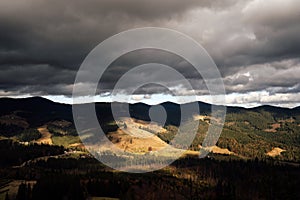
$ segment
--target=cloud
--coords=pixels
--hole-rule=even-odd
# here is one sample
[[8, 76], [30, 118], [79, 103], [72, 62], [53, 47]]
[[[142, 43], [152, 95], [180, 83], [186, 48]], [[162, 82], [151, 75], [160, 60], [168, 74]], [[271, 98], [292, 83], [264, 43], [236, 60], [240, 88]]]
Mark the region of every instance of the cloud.
[[143, 95], [137, 95], [135, 94], [131, 96], [131, 100], [136, 101], [147, 100], [151, 99], [151, 95], [147, 94]]
[[224, 80], [226, 88], [229, 93], [234, 92], [244, 93], [246, 92], [266, 90], [272, 93], [280, 92], [283, 93], [296, 93], [300, 92], [299, 87], [300, 61], [299, 59], [293, 59], [289, 60], [278, 61], [269, 63], [251, 65], [243, 68], [235, 74], [225, 77]]
[[[156, 26], [174, 29], [182, 32], [192, 37], [205, 47], [217, 64], [223, 77], [228, 94], [240, 93], [244, 94], [257, 91], [266, 91], [270, 93], [293, 94], [299, 93], [299, 66], [300, 44], [300, 2], [296, 0], [288, 0], [283, 2], [279, 0], [226, 0], [222, 1], [214, 0], [166, 0], [162, 1], [154, 0], [89, 0], [85, 1], [77, 0], [54, 0], [50, 2], [45, 0], [21, 0], [17, 1], [4, 0], [0, 2], [0, 83], [1, 97], [8, 94], [23, 95], [29, 94], [56, 95], [71, 95], [76, 73], [85, 56], [98, 44], [111, 35], [133, 28], [149, 26]], [[208, 94], [205, 84], [197, 72], [184, 60], [166, 52], [145, 50], [138, 52], [133, 52], [120, 58], [111, 65], [102, 78], [98, 93], [106, 94], [110, 92], [119, 78], [134, 66], [148, 62], [157, 62], [172, 66], [185, 76], [192, 84], [199, 95]], [[169, 91], [156, 85], [149, 85], [135, 92], [142, 94], [167, 93]], [[166, 82], [175, 87], [181, 82], [167, 77]], [[145, 72], [146, 76], [160, 77], [158, 72]], [[143, 78], [139, 75], [132, 75], [131, 82]], [[191, 93], [181, 87], [181, 93], [187, 95]], [[87, 87], [90, 83], [81, 83]]]
[[270, 94], [269, 92], [265, 91], [261, 91], [257, 92], [251, 92], [240, 94], [242, 93], [232, 93], [226, 96], [226, 103], [227, 105], [238, 106], [243, 105], [247, 107], [253, 107], [261, 105], [273, 105], [283, 107], [287, 107], [291, 108], [295, 107], [299, 105], [298, 103], [300, 100], [300, 94], [298, 93], [291, 93], [293, 94], [286, 93], [282, 93]]

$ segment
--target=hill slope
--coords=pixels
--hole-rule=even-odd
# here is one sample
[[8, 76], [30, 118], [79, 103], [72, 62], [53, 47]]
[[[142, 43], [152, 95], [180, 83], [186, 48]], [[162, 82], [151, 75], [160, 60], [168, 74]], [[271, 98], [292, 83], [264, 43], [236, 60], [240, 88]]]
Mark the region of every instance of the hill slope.
[[[274, 148], [279, 148], [284, 150], [276, 157], [283, 160], [288, 160], [299, 161], [300, 149], [300, 108], [289, 109], [270, 106], [262, 106], [249, 109], [237, 107], [227, 107], [227, 116], [223, 131], [215, 149], [220, 148], [226, 149], [233, 154], [248, 158], [252, 158], [256, 157], [263, 158], [267, 157]], [[72, 144], [61, 141], [66, 140], [74, 141], [74, 144], [79, 142], [76, 138], [76, 132], [72, 117], [72, 109], [71, 105], [57, 103], [38, 97], [20, 99], [0, 98], [0, 137], [13, 137], [17, 139], [26, 131], [33, 132], [41, 127], [47, 127], [53, 140], [60, 142], [56, 144], [66, 144], [72, 146]], [[200, 102], [181, 105], [189, 109], [192, 105], [197, 104], [201, 112], [197, 114], [194, 110], [190, 110], [189, 116], [185, 116], [185, 122], [186, 130], [188, 130], [188, 124], [190, 120], [198, 119], [200, 123], [196, 137], [190, 148], [192, 150], [199, 150], [210, 123], [210, 111], [211, 105]], [[166, 143], [169, 143], [177, 132], [181, 116], [180, 105], [174, 103], [167, 102], [160, 105], [165, 108], [167, 115], [167, 120], [164, 126], [165, 131], [154, 131], [157, 136]], [[111, 112], [111, 103], [96, 103], [95, 105], [98, 118], [102, 128], [108, 134], [116, 133], [118, 127], [115, 123]], [[151, 106], [141, 103], [135, 104], [113, 103], [119, 107], [119, 112], [122, 113], [129, 107], [131, 116], [136, 119], [144, 121], [151, 120], [148, 113]], [[26, 132], [25, 136], [29, 135]]]

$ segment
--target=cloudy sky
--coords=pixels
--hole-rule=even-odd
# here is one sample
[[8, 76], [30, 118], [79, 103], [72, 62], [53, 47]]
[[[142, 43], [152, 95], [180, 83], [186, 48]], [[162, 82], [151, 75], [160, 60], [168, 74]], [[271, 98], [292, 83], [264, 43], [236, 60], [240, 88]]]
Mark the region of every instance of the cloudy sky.
[[[92, 49], [104, 40], [113, 35], [125, 30], [150, 26], [169, 28], [179, 31], [193, 38], [203, 46], [214, 60], [220, 71], [225, 85], [227, 95], [225, 103], [229, 105], [252, 106], [267, 104], [288, 107], [300, 106], [300, 0], [294, 0], [150, 0], [20, 0], [16, 1], [8, 0], [0, 0], [0, 97], [43, 96], [60, 102], [71, 102], [72, 91], [77, 71], [84, 59]], [[210, 97], [202, 80], [189, 64], [175, 55], [165, 52], [150, 50], [143, 50], [136, 52], [132, 52], [121, 57], [112, 64], [101, 79], [99, 86], [99, 101], [108, 101], [110, 97], [110, 92], [118, 78], [136, 65], [154, 61], [172, 66], [182, 73], [195, 87], [198, 96], [198, 100], [209, 101]], [[155, 85], [148, 85], [136, 91], [136, 95], [132, 96], [132, 102], [141, 101], [154, 104], [163, 101], [176, 101], [165, 88]], [[180, 103], [188, 101], [189, 92], [184, 88], [179, 88], [182, 95]], [[158, 76], [160, 72], [145, 72], [152, 76]], [[176, 80], [171, 83], [176, 89]]]

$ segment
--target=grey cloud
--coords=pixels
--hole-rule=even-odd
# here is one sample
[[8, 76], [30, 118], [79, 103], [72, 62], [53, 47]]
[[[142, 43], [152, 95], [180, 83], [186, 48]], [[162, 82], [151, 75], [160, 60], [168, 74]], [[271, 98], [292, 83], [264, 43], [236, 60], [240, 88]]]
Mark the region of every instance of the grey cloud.
[[[215, 60], [220, 67], [223, 74], [227, 75], [237, 70], [242, 66], [275, 61], [299, 57], [300, 51], [300, 40], [299, 36], [300, 30], [300, 24], [298, 23], [300, 19], [300, 2], [296, 0], [285, 1], [284, 6], [282, 1], [274, 0], [270, 0], [262, 1], [255, 0], [251, 1], [241, 1], [233, 6], [222, 12], [217, 12], [203, 10], [192, 14], [188, 19], [192, 19], [197, 14], [200, 20], [195, 24], [199, 26], [199, 30], [192, 33], [194, 37], [198, 38]], [[185, 29], [192, 25], [186, 19], [187, 24]], [[208, 22], [200, 21], [204, 17]]]
[[283, 94], [287, 94], [287, 93], [291, 94], [296, 93], [300, 93], [300, 84], [295, 84], [295, 85], [288, 87], [275, 87], [267, 88], [266, 91], [270, 93], [272, 95], [280, 93]]
[[232, 92], [247, 92], [265, 90], [274, 93], [278, 92], [282, 93], [284, 92], [295, 93], [299, 92], [299, 86], [300, 62], [297, 58], [296, 60], [287, 60], [280, 62], [274, 62], [267, 64], [262, 64], [252, 65], [242, 69], [234, 75], [229, 76], [225, 78], [225, 83], [227, 87], [227, 91]]
[[[71, 95], [71, 86], [74, 82], [75, 74], [84, 58], [97, 44], [113, 34], [132, 28], [148, 26], [157, 26], [170, 28], [183, 32], [195, 39], [206, 48], [219, 67], [225, 83], [228, 93], [236, 92], [241, 93], [264, 90], [271, 92], [292, 93], [300, 92], [297, 85], [299, 81], [298, 70], [300, 50], [300, 2], [296, 0], [288, 0], [284, 2], [277, 0], [247, 0], [243, 1], [231, 0], [220, 1], [216, 0], [167, 0], [161, 1], [125, 0], [89, 0], [85, 1], [77, 0], [56, 0], [52, 1], [40, 0], [23, 0], [15, 1], [5, 0], [0, 2], [0, 90], [10, 91], [16, 94], [58, 94]], [[101, 80], [99, 92], [109, 92], [120, 77], [134, 66], [148, 62], [157, 62], [172, 66], [186, 77], [200, 94], [207, 94], [205, 84], [197, 72], [186, 62], [182, 59], [164, 52], [152, 52], [148, 50], [129, 54], [117, 60], [107, 71]], [[167, 91], [154, 85], [142, 88], [138, 93], [154, 93]], [[147, 72], [151, 75], [159, 77], [159, 72]], [[252, 72], [251, 77], [244, 74], [248, 72]]]
[[[117, 59], [115, 62], [111, 64], [101, 78], [100, 83], [100, 89], [113, 89], [117, 81], [126, 73], [131, 69], [140, 65], [147, 63], [156, 63], [163, 64], [169, 66], [178, 71], [178, 73], [182, 74], [185, 78], [189, 80], [197, 78], [197, 79], [201, 79], [201, 75], [196, 71], [194, 67], [182, 58], [172, 53], [160, 50], [150, 49], [146, 49], [144, 50], [134, 51], [126, 54]], [[123, 87], [126, 88], [127, 86], [134, 85], [135, 82], [139, 80], [143, 80], [143, 76], [152, 77], [153, 80], [162, 81], [166, 83], [173, 83], [175, 86], [177, 80], [171, 75], [167, 76], [159, 71], [152, 71], [151, 69], [147, 70], [146, 68], [142, 73], [136, 74], [131, 74], [130, 79]], [[157, 88], [153, 88], [152, 93]], [[136, 92], [141, 92], [140, 90]]]

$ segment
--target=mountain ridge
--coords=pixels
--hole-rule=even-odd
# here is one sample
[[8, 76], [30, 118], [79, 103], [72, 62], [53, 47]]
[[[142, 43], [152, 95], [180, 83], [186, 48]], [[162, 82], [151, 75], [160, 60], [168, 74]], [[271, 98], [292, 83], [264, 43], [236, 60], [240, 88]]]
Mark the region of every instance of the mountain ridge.
[[224, 106], [228, 108], [235, 109], [255, 110], [268, 108], [272, 108], [288, 110], [300, 110], [300, 106], [297, 106], [292, 108], [277, 106], [266, 104], [253, 107], [249, 107], [249, 108], [241, 106], [236, 106], [220, 105], [212, 104], [205, 102], [201, 101], [197, 101], [185, 103], [182, 103], [182, 104], [169, 101], [166, 101], [158, 104], [152, 105], [142, 102], [130, 103], [114, 101], [115, 102], [94, 102], [78, 104], [73, 104], [58, 102], [42, 97], [38, 96], [34, 96], [32, 97], [19, 98], [7, 97], [1, 97], [0, 99], [0, 103], [3, 103], [3, 101], [12, 101], [10, 100], [17, 101], [23, 101], [23, 100], [27, 101], [31, 100], [32, 101], [42, 101], [56, 103], [54, 104], [68, 105], [72, 106], [73, 105], [81, 105], [94, 103], [97, 104], [111, 104], [116, 103], [120, 104], [139, 105], [145, 105], [150, 107], [152, 106], [161, 105], [165, 105], [169, 104], [174, 105], [184, 105], [196, 103], [204, 105], [207, 105], [212, 106], [210, 105], [219, 106]]
[[[27, 98], [22, 98], [18, 99], [12, 98], [0, 98], [0, 115], [5, 115], [13, 113], [18, 113], [19, 116], [27, 119], [32, 126], [40, 126], [49, 121], [54, 120], [61, 119], [73, 122], [72, 106], [84, 106], [89, 104], [73, 104], [75, 105], [58, 103], [42, 97], [31, 97]], [[211, 104], [207, 103], [198, 101], [184, 104], [178, 104], [171, 102], [165, 102], [158, 105], [162, 106], [166, 110], [167, 116], [166, 124], [178, 126], [182, 120], [182, 117], [186, 120], [191, 118], [195, 115], [211, 115]], [[146, 121], [150, 121], [149, 111], [152, 106], [144, 103], [135, 103], [135, 104], [116, 102], [111, 103], [109, 102], [95, 102], [95, 106], [98, 120], [104, 123], [114, 120], [111, 109], [111, 105], [113, 104], [117, 106], [120, 113], [125, 112], [129, 108], [131, 117]], [[276, 119], [286, 119], [291, 117], [296, 119], [300, 118], [300, 107], [290, 109], [266, 105], [253, 108], [248, 108], [232, 106], [226, 106], [226, 119], [233, 117], [230, 115], [243, 115], [244, 117], [251, 115], [258, 118], [257, 114], [262, 115], [269, 113], [270, 117]], [[188, 115], [182, 116], [181, 109], [188, 111]], [[200, 113], [193, 109], [198, 106]], [[224, 106], [216, 106], [217, 109]], [[239, 118], [241, 116], [235, 116]]]

